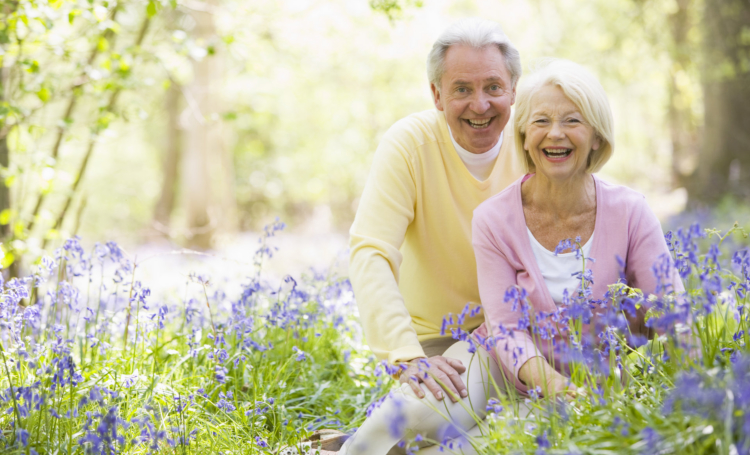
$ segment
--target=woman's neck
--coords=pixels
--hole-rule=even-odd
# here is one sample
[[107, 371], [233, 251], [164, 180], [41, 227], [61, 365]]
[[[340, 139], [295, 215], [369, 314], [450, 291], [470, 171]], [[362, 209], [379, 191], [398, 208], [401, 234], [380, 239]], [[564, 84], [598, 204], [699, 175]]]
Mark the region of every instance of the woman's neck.
[[588, 173], [583, 173], [563, 181], [559, 181], [548, 178], [542, 174], [536, 173], [533, 178], [529, 179], [522, 184], [522, 199], [524, 207], [547, 213], [558, 219], [563, 219], [582, 214], [596, 208], [595, 186], [592, 175]]

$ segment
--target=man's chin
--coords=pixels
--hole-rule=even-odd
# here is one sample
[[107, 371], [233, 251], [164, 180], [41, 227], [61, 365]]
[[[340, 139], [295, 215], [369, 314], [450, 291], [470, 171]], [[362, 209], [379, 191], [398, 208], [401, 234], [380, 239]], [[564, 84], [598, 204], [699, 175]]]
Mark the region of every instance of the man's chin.
[[468, 142], [470, 146], [468, 150], [474, 153], [482, 153], [488, 151], [496, 145], [503, 130], [496, 130], [492, 129], [485, 132], [476, 132], [470, 136]]

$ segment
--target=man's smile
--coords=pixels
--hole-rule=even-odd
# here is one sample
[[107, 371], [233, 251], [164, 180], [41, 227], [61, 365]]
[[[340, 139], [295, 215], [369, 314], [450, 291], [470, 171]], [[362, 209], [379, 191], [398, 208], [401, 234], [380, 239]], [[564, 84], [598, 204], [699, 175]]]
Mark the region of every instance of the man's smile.
[[484, 119], [464, 119], [469, 125], [471, 127], [474, 129], [481, 129], [486, 128], [495, 117], [495, 116]]

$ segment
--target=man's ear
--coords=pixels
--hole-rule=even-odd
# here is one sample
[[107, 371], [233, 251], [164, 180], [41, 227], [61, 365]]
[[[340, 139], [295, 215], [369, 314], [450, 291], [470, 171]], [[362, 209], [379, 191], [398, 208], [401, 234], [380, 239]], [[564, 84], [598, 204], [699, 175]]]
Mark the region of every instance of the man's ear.
[[512, 90], [511, 99], [510, 105], [513, 105], [515, 103], [516, 97], [516, 87], [514, 86]]
[[433, 99], [435, 106], [439, 111], [443, 111], [444, 109], [443, 108], [441, 95], [440, 91], [435, 84], [431, 83], [430, 86], [433, 95]]

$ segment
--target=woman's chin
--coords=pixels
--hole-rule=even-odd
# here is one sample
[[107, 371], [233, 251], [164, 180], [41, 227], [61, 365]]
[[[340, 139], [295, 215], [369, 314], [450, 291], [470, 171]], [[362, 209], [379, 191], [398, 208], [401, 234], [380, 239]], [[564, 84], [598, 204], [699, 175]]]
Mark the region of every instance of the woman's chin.
[[572, 169], [568, 166], [537, 166], [536, 172], [549, 180], [559, 182], [564, 182], [581, 176], [584, 174], [583, 170], [577, 172], [575, 169]]

